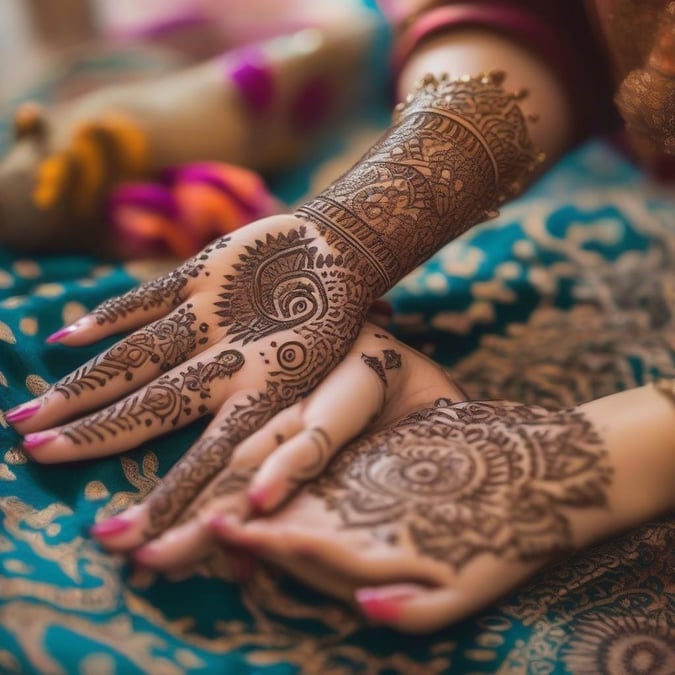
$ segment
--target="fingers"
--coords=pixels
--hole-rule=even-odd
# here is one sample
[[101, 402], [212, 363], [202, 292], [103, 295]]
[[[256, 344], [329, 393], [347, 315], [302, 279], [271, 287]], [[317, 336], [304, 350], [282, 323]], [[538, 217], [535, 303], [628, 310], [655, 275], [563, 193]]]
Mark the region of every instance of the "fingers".
[[[208, 511], [200, 513], [191, 513], [191, 516], [183, 519], [177, 519], [176, 523], [151, 541], [135, 549], [131, 557], [138, 563], [156, 570], [165, 570], [178, 569], [194, 564], [208, 555], [213, 549], [216, 539], [210, 524], [215, 514], [226, 513], [236, 514], [241, 518], [247, 517], [251, 511], [244, 491], [240, 490], [221, 500]], [[245, 551], [246, 555], [250, 556], [251, 552]], [[147, 535], [147, 529], [143, 533]]]
[[409, 633], [422, 633], [436, 630], [465, 617], [481, 605], [470, 602], [466, 594], [455, 588], [430, 588], [417, 584], [403, 583], [368, 588], [363, 587], [356, 590], [355, 595], [356, 601], [364, 615], [375, 622]]
[[202, 274], [208, 274], [204, 269], [207, 255], [201, 254], [189, 260], [172, 272], [157, 279], [145, 283], [120, 296], [109, 299], [98, 306], [88, 314], [72, 324], [61, 329], [47, 338], [48, 342], [74, 346], [86, 345], [114, 334], [136, 329], [163, 317], [172, 309], [178, 306], [191, 295], [195, 280]]
[[353, 531], [336, 533], [334, 526], [324, 520], [316, 525], [287, 524], [272, 519], [268, 520], [256, 519], [244, 524], [233, 516], [226, 515], [213, 520], [212, 527], [219, 538], [227, 544], [243, 548], [276, 563], [289, 556], [300, 556], [324, 567], [327, 573], [358, 580], [362, 584], [410, 579], [434, 585], [446, 583], [453, 577], [448, 568], [431, 559], [418, 556], [400, 547], [393, 547], [376, 541], [369, 533]]
[[211, 411], [228, 397], [230, 381], [243, 366], [244, 358], [240, 351], [232, 349], [221, 351], [212, 350], [170, 372], [111, 406], [58, 428], [27, 435], [24, 439], [24, 447], [37, 462], [50, 463], [100, 457], [129, 449], [155, 436], [181, 427]]
[[[212, 555], [214, 549], [215, 537], [207, 522], [201, 519], [193, 519], [187, 523], [170, 529], [158, 538], [146, 543], [141, 530], [134, 527], [136, 507], [123, 514], [93, 526], [90, 531], [107, 549], [116, 549], [108, 540], [112, 539], [119, 549], [134, 549], [131, 556], [135, 564], [157, 571], [169, 571], [189, 568]], [[238, 581], [244, 581], [251, 573], [256, 561], [250, 552], [230, 547], [226, 552], [232, 579]]]
[[55, 384], [46, 394], [8, 413], [8, 420], [21, 433], [47, 428], [110, 403], [156, 378], [160, 373], [168, 371], [205, 349], [217, 337], [209, 330], [210, 326], [197, 315], [193, 304], [187, 303], [169, 315], [130, 335]]
[[[229, 465], [233, 451], [237, 444], [263, 426], [277, 411], [281, 404], [274, 403], [264, 394], [239, 394], [231, 397], [224, 405], [201, 437], [146, 498], [143, 503], [113, 519], [113, 523], [109, 526], [107, 521], [93, 532], [109, 550], [124, 551], [137, 547], [166, 531], [190, 506], [192, 514], [197, 510], [191, 506], [194, 499]], [[221, 498], [226, 494], [238, 491], [244, 494], [242, 489], [248, 480], [248, 475], [242, 479], [235, 473], [229, 482], [214, 491], [214, 496]], [[248, 499], [242, 499], [243, 503], [248, 507]], [[238, 513], [243, 517], [247, 514], [243, 510]]]
[[[357, 359], [347, 359], [327, 377], [320, 387], [307, 398], [278, 413], [263, 426], [233, 448], [227, 470], [214, 473], [209, 484], [197, 494], [191, 508], [195, 512], [208, 508], [222, 496], [236, 491], [247, 492], [252, 504], [258, 512], [271, 511], [296, 490], [299, 484], [321, 473], [336, 451], [351, 438], [363, 430], [382, 404], [383, 390], [381, 382]], [[354, 390], [359, 391], [358, 400], [354, 395]], [[218, 434], [222, 434], [222, 429], [216, 427]], [[226, 463], [220, 463], [219, 468], [225, 467]]]
[[255, 453], [262, 462], [250, 485], [249, 496], [257, 511], [261, 513], [273, 511], [303, 483], [321, 474], [339, 448], [364, 430], [383, 405], [386, 386], [357, 358], [348, 358], [335, 369], [309, 397], [289, 410], [282, 419], [270, 422], [267, 437], [274, 436], [279, 447], [262, 446], [270, 451], [265, 456], [249, 442], [237, 449], [235, 458], [245, 464], [248, 453]]

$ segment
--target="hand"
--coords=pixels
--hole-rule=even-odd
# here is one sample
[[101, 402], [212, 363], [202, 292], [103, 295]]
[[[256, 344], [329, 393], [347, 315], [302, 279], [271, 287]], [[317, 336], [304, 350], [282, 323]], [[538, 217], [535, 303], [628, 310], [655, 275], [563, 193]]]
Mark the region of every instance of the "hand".
[[26, 436], [23, 445], [37, 462], [50, 463], [100, 457], [123, 451], [210, 413], [214, 415], [213, 423], [168, 476], [144, 513], [143, 534], [148, 537], [165, 529], [214, 476], [227, 466], [234, 449], [281, 411], [308, 394], [345, 355], [362, 326], [371, 297], [357, 261], [333, 250], [311, 225], [294, 216], [277, 216], [258, 222], [216, 242], [170, 274], [106, 302], [72, 326], [52, 338], [70, 346], [88, 344], [120, 331], [137, 330], [55, 385], [45, 395], [5, 415], [20, 433], [46, 430]]
[[214, 521], [214, 528], [228, 546], [243, 547], [292, 573], [303, 582], [357, 605], [369, 619], [409, 632], [433, 630], [464, 617], [500, 597], [553, 558], [674, 507], [675, 451], [671, 439], [675, 416], [671, 406], [647, 387], [596, 401], [579, 408], [556, 412], [509, 402], [451, 402], [444, 398], [382, 429], [366, 434], [340, 453], [325, 473], [275, 514], [244, 523], [230, 515]]
[[[441, 394], [461, 401], [466, 397], [441, 367], [397, 341], [383, 330], [367, 323], [347, 356], [310, 395], [278, 414], [259, 430], [235, 447], [230, 462], [197, 493], [192, 476], [177, 465], [142, 504], [94, 527], [93, 532], [110, 551], [133, 552], [136, 561], [157, 570], [184, 568], [211, 553], [214, 538], [208, 523], [217, 515], [230, 513], [243, 518], [250, 516], [253, 509], [258, 513], [273, 511], [304, 483], [319, 475], [339, 449], [365, 429], [377, 429], [401, 416], [405, 410], [427, 403]], [[163, 520], [166, 529], [160, 532], [148, 525], [157, 522], [156, 513], [164, 513], [171, 502], [175, 520]], [[157, 536], [146, 545], [149, 530]]]

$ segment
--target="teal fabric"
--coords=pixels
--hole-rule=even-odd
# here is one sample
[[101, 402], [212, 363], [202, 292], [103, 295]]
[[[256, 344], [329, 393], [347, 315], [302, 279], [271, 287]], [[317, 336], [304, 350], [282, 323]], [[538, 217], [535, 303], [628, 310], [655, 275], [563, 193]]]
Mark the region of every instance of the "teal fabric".
[[[60, 466], [36, 466], [21, 452], [17, 435], [4, 425], [0, 432], [0, 672], [43, 673], [404, 673], [614, 673], [612, 663], [640, 667], [659, 654], [675, 654], [675, 520], [666, 517], [557, 565], [499, 603], [461, 623], [425, 637], [409, 637], [365, 626], [349, 610], [270, 570], [262, 570], [245, 588], [231, 582], [224, 567], [215, 564], [186, 575], [167, 578], [137, 569], [103, 552], [88, 534], [90, 524], [142, 499], [200, 433], [198, 424], [114, 458]], [[436, 255], [389, 294], [395, 310], [392, 328], [401, 336], [449, 366], [465, 388], [475, 397], [500, 397], [548, 405], [566, 405], [634, 386], [657, 374], [672, 374], [675, 331], [671, 293], [675, 286], [675, 203], [672, 196], [659, 191], [606, 144], [594, 142], [566, 157], [521, 200], [506, 207], [499, 219], [475, 229]], [[158, 270], [147, 264], [107, 264], [85, 257], [23, 259], [4, 250], [0, 254], [0, 409], [7, 409], [34, 396], [106, 345], [77, 349], [45, 345], [46, 336], [107, 297], [121, 293]], [[322, 163], [318, 159], [311, 167], [276, 182], [279, 194], [301, 196]], [[670, 660], [643, 672], [668, 673]], [[347, 136], [334, 151], [349, 147]]]

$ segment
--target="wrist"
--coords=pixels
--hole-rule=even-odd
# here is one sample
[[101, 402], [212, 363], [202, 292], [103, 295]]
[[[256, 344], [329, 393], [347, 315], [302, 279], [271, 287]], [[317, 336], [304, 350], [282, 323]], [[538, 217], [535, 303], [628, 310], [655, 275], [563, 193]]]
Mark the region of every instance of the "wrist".
[[590, 402], [579, 408], [591, 421], [604, 441], [609, 460], [613, 468], [613, 477], [608, 499], [608, 504], [613, 522], [617, 528], [632, 527], [649, 519], [675, 508], [675, 405], [651, 384]]
[[299, 207], [298, 215], [314, 223], [332, 244], [360, 259], [369, 271], [374, 295], [379, 296], [446, 243], [479, 222], [496, 215], [498, 206], [523, 188], [526, 179], [541, 160], [529, 138], [527, 122], [519, 106], [520, 95], [506, 92], [501, 86], [503, 74], [494, 74], [452, 81], [445, 77], [426, 76], [420, 85], [418, 92], [396, 107], [394, 124], [360, 161], [320, 195]]
[[[675, 509], [675, 379], [659, 379], [650, 387], [653, 391], [651, 395], [656, 394], [661, 397], [661, 401], [657, 404], [661, 410], [660, 414], [663, 420], [664, 425], [663, 450], [665, 458], [665, 475], [670, 476], [671, 509]], [[666, 409], [663, 407], [664, 401], [667, 405]]]

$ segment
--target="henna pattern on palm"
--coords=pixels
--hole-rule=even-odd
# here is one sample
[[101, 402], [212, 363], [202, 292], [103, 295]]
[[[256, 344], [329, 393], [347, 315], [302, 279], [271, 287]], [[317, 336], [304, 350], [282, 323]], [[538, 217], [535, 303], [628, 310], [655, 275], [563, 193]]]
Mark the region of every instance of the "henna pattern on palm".
[[164, 425], [167, 421], [171, 427], [176, 427], [182, 418], [207, 414], [208, 408], [204, 402], [211, 397], [211, 386], [214, 381], [232, 377], [244, 364], [244, 357], [239, 351], [230, 349], [220, 353], [213, 361], [190, 366], [178, 376], [165, 375], [146, 388], [143, 392], [125, 399], [119, 406], [109, 408], [69, 425], [61, 432], [76, 444], [104, 441], [121, 433], [156, 424]]
[[426, 75], [418, 92], [396, 108], [394, 124], [361, 160], [325, 191], [299, 208], [296, 215], [315, 223], [329, 242], [346, 255], [350, 252], [365, 262], [364, 272], [377, 297], [447, 242], [486, 218], [496, 216], [496, 207], [523, 189], [523, 182], [541, 159], [530, 141], [525, 119], [518, 105], [520, 95], [507, 93], [502, 89], [503, 73], [493, 73], [479, 77], [450, 81], [444, 75], [439, 80]]
[[206, 336], [209, 326], [204, 321], [195, 328], [197, 318], [192, 304], [186, 304], [169, 317], [160, 320], [120, 342], [92, 362], [81, 367], [55, 385], [54, 390], [60, 392], [67, 400], [72, 396], [78, 396], [87, 391], [93, 391], [102, 387], [120, 375], [127, 381], [131, 381], [136, 371], [149, 362], [157, 364], [160, 370], [165, 372], [182, 363], [193, 354], [198, 345], [204, 345], [209, 340]]
[[459, 569], [481, 554], [488, 553], [524, 562], [542, 559], [573, 547], [574, 541], [567, 510], [604, 506], [611, 473], [599, 435], [584, 416], [572, 410], [552, 414], [541, 409], [514, 404], [479, 402], [452, 404], [441, 398], [434, 407], [410, 415], [388, 429], [364, 438], [336, 457], [329, 469], [310, 490], [324, 499], [330, 508], [338, 511], [345, 527], [368, 528], [386, 541], [397, 541], [405, 536], [421, 553]]

